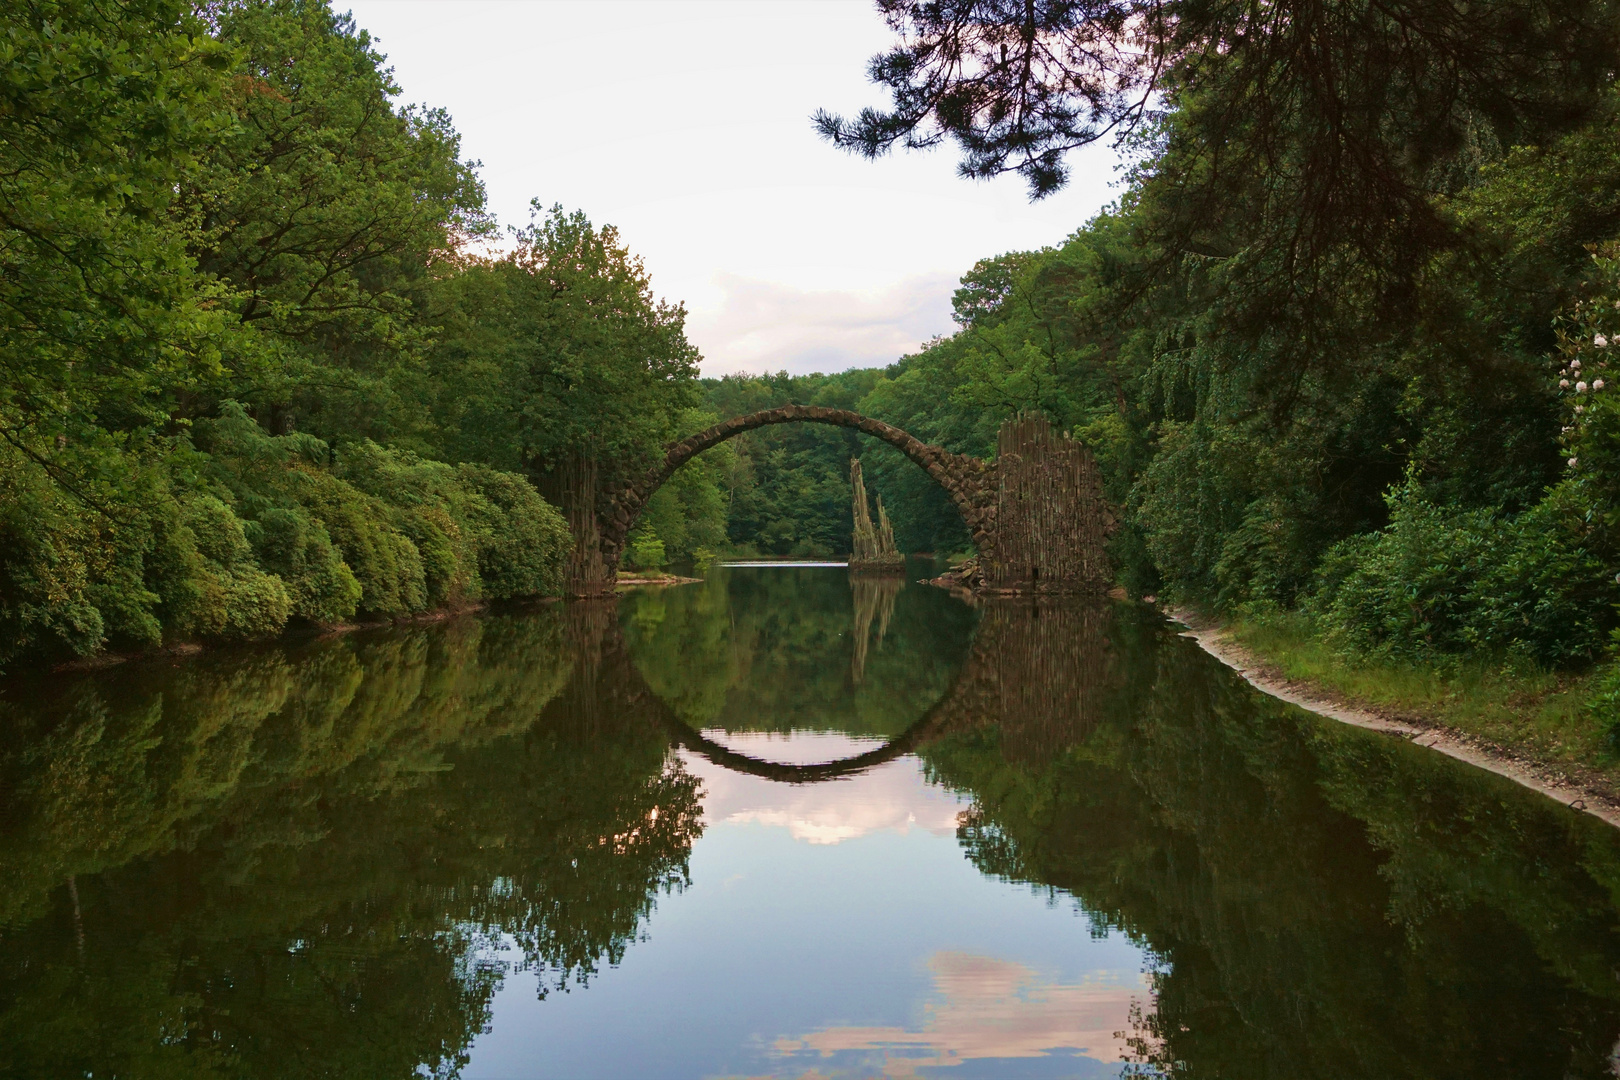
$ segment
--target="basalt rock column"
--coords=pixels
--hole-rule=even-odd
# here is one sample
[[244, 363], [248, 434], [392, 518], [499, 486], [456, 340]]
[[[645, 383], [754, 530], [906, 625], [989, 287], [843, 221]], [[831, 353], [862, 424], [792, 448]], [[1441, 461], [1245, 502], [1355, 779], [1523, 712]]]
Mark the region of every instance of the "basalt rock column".
[[878, 504], [878, 521], [875, 526], [871, 517], [859, 459], [851, 459], [851, 478], [853, 509], [853, 551], [849, 561], [849, 569], [853, 572], [884, 572], [903, 573], [905, 569], [905, 556], [897, 551], [892, 529], [879, 497]]
[[1111, 573], [1105, 545], [1114, 523], [1103, 494], [1100, 473], [1089, 448], [1054, 430], [1044, 417], [1033, 415], [1011, 418], [1000, 430], [995, 468], [994, 550], [981, 554], [982, 584], [990, 589], [1021, 592], [1102, 592], [1110, 585]]

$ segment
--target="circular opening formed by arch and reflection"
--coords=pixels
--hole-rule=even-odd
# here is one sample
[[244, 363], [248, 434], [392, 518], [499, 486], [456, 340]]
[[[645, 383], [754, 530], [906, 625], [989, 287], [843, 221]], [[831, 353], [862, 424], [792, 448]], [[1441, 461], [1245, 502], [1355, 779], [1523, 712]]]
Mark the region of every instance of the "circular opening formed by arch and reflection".
[[[620, 624], [627, 656], [649, 695], [652, 714], [673, 744], [722, 768], [770, 780], [802, 785], [857, 775], [909, 753], [930, 736], [970, 649], [977, 617], [972, 608], [942, 590], [907, 585], [900, 577], [881, 583], [845, 574], [834, 564], [762, 563], [715, 568], [703, 583], [670, 589], [641, 591], [623, 598]], [[804, 762], [769, 760], [770, 755], [732, 745], [734, 735], [802, 736], [811, 733], [837, 734], [874, 745], [839, 759]]]

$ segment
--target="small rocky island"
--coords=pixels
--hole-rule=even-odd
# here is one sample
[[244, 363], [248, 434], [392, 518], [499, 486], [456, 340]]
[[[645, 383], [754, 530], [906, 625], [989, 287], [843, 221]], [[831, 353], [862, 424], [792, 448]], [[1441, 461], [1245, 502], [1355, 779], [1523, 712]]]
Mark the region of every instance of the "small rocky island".
[[854, 525], [853, 550], [848, 564], [850, 572], [869, 573], [905, 573], [905, 556], [897, 550], [890, 521], [883, 506], [881, 496], [877, 497], [877, 521], [875, 527], [871, 516], [859, 459], [851, 459], [851, 475]]

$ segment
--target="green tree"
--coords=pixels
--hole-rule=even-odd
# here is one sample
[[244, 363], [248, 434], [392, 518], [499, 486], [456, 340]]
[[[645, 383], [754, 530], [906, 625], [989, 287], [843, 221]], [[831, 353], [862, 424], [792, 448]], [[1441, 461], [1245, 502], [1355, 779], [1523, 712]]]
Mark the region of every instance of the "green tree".
[[491, 262], [471, 263], [444, 284], [444, 333], [430, 363], [437, 449], [451, 460], [475, 460], [501, 468], [526, 470], [553, 499], [572, 499], [583, 467], [594, 470], [598, 490], [638, 477], [677, 430], [684, 411], [695, 403], [697, 352], [684, 337], [684, 308], [654, 299], [644, 266], [622, 244], [614, 227], [595, 228], [583, 214], [534, 204], [531, 224], [515, 233], [516, 247], [510, 255]]
[[[0, 661], [20, 656], [156, 645], [166, 638], [263, 636], [294, 618], [332, 624], [361, 610], [397, 616], [439, 603], [556, 591], [562, 562], [558, 518], [522, 479], [472, 466], [458, 470], [411, 455], [429, 447], [422, 355], [435, 330], [423, 307], [468, 238], [489, 233], [481, 188], [444, 113], [393, 107], [398, 90], [366, 35], [320, 0], [238, 0], [205, 8], [145, 0], [130, 4], [22, 3], [0, 14]], [[408, 449], [375, 445], [368, 435], [410, 441]]]
[[216, 35], [238, 57], [224, 94], [237, 122], [210, 151], [191, 192], [200, 209], [199, 270], [227, 287], [231, 309], [246, 329], [233, 356], [234, 392], [277, 432], [291, 422], [330, 438], [408, 435], [420, 409], [416, 371], [430, 331], [416, 309], [438, 270], [467, 240], [493, 232], [484, 212], [484, 192], [472, 166], [459, 159], [459, 138], [443, 110], [395, 107], [399, 89], [367, 34], [321, 0], [241, 0], [220, 7]]
[[[227, 122], [213, 101], [228, 55], [186, 4], [157, 2], [107, 6], [88, 3], [27, 2], [8, 6], [0, 21], [0, 624], [0, 662], [21, 649], [66, 647], [84, 653], [101, 646], [109, 619], [93, 594], [96, 585], [132, 579], [131, 547], [147, 532], [138, 507], [164, 485], [152, 468], [167, 446], [167, 418], [180, 396], [220, 380], [219, 344], [226, 323], [187, 254], [196, 226], [179, 193]], [[138, 598], [125, 607], [136, 624], [144, 618]]]
[[156, 2], [105, 7], [89, 3], [26, 2], [9, 6], [0, 26], [0, 296], [0, 433], [4, 434], [10, 469], [36, 468], [87, 505], [105, 507], [122, 450], [139, 451], [165, 420], [177, 394], [217, 378], [220, 318], [186, 251], [197, 232], [180, 193], [227, 123], [213, 100], [229, 56], [185, 4]]

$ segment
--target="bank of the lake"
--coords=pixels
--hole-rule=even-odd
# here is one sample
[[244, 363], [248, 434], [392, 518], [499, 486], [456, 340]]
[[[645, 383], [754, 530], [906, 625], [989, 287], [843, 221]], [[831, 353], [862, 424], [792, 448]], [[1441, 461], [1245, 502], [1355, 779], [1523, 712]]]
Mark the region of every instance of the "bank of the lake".
[[[283, 628], [275, 633], [239, 639], [181, 639], [144, 649], [101, 650], [92, 654], [51, 663], [50, 670], [61, 673], [86, 672], [142, 660], [176, 659], [218, 649], [231, 650], [248, 646], [295, 642], [304, 639], [344, 634], [356, 631], [431, 624], [489, 611], [493, 605], [482, 601], [462, 601], [440, 605], [421, 612], [389, 618], [359, 618], [328, 624], [306, 623]], [[615, 584], [617, 588], [674, 586], [700, 583], [704, 578], [657, 571], [621, 571]], [[535, 606], [563, 602], [564, 596], [542, 595], [497, 601], [493, 606], [497, 610], [519, 612]]]
[[1289, 614], [1221, 619], [1190, 609], [1166, 609], [1206, 650], [1266, 693], [1342, 722], [1402, 735], [1420, 744], [1504, 776], [1620, 827], [1620, 760], [1606, 744], [1603, 724], [1586, 707], [1600, 674], [1524, 671], [1476, 662], [1445, 667], [1350, 657], [1328, 644], [1305, 617]]
[[[66, 674], [93, 671], [139, 661], [173, 660], [205, 653], [243, 651], [251, 648], [293, 645], [306, 640], [339, 636], [357, 632], [430, 625], [495, 611], [518, 613], [541, 606], [562, 602], [563, 596], [543, 595], [489, 602], [467, 601], [449, 603], [411, 614], [385, 618], [358, 618], [328, 624], [306, 623], [285, 626], [276, 632], [251, 637], [229, 638], [180, 639], [143, 649], [102, 650], [88, 655], [50, 663], [47, 668], [54, 673]], [[14, 665], [12, 672], [28, 669]], [[0, 669], [0, 678], [9, 673]]]

